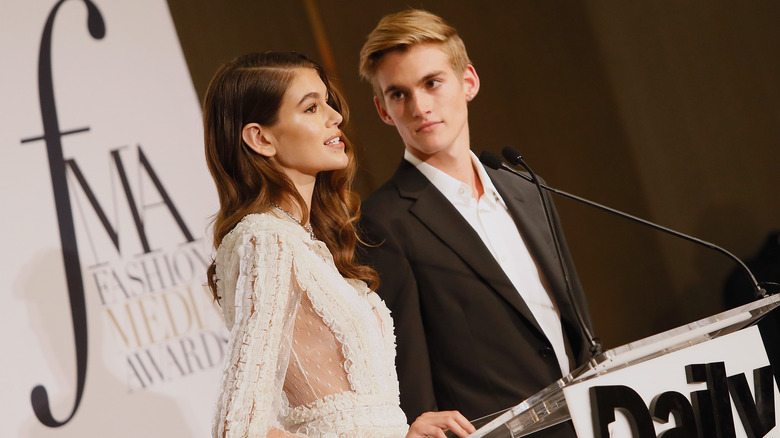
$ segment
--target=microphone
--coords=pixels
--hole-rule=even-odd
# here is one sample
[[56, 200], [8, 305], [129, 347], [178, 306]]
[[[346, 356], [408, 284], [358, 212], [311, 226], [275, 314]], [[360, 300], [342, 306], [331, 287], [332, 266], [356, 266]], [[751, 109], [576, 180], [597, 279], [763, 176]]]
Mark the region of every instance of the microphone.
[[[561, 244], [556, 231], [547, 201], [543, 195], [542, 186], [538, 179], [531, 169], [524, 162], [520, 154], [513, 150], [511, 155], [514, 155], [514, 160], [509, 160], [521, 164], [528, 172], [530, 176], [523, 175], [504, 165], [500, 157], [488, 151], [483, 151], [479, 158], [484, 164], [493, 169], [505, 168], [535, 184], [537, 189], [544, 212], [548, 227], [551, 233], [557, 256], [558, 262], [564, 278], [567, 295], [571, 303], [580, 328], [585, 335], [589, 344], [589, 351], [592, 358], [601, 352], [602, 347], [598, 339], [594, 336], [589, 327], [586, 323], [579, 305], [574, 296], [568, 269], [563, 260]], [[508, 148], [504, 148], [505, 155]]]
[[[535, 184], [542, 189], [633, 221], [650, 227], [657, 230], [697, 244], [716, 251], [728, 257], [738, 265], [750, 279], [757, 298], [765, 298], [769, 296], [743, 261], [725, 249], [717, 245], [632, 215], [578, 196], [545, 185], [537, 180]], [[523, 174], [508, 166], [496, 154], [486, 151], [481, 154], [480, 159], [485, 165], [493, 169], [502, 169], [533, 183], [536, 179], [525, 163], [520, 152], [511, 147], [505, 147], [502, 152], [504, 156], [511, 164], [523, 166], [528, 171], [529, 175]]]

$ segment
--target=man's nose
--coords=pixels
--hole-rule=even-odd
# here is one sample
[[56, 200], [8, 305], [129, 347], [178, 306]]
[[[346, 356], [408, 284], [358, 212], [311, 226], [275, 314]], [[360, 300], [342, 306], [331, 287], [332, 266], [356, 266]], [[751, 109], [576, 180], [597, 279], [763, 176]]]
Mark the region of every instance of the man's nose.
[[424, 93], [414, 93], [411, 97], [410, 101], [411, 107], [412, 112], [415, 117], [421, 117], [430, 112], [431, 108], [431, 97]]

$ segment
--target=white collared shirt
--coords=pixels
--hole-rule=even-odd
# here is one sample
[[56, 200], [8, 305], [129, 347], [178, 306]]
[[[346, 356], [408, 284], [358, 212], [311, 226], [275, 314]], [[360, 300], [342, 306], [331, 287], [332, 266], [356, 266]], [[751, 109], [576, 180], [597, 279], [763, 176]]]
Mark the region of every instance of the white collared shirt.
[[564, 342], [559, 312], [542, 283], [535, 263], [523, 240], [521, 235], [504, 202], [476, 156], [471, 152], [472, 163], [482, 184], [484, 193], [478, 200], [473, 197], [471, 186], [420, 160], [406, 149], [404, 158], [412, 164], [450, 201], [477, 233], [506, 274], [529, 308], [553, 347], [563, 375], [569, 374], [569, 362]]

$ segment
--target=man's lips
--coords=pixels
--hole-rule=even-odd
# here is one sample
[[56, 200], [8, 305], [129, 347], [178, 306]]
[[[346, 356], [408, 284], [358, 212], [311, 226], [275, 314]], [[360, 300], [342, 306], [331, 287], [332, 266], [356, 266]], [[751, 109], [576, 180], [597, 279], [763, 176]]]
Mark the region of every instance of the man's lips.
[[428, 132], [434, 129], [438, 124], [443, 123], [440, 121], [433, 121], [431, 122], [426, 122], [421, 125], [417, 128], [416, 127], [415, 132]]

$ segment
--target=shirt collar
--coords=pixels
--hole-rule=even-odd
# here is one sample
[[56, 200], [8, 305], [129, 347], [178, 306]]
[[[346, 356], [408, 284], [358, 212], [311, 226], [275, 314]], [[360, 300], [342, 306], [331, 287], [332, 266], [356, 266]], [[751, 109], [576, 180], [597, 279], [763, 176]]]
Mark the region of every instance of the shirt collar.
[[[470, 202], [472, 189], [468, 184], [460, 181], [441, 170], [429, 164], [424, 162], [405, 149], [403, 158], [412, 164], [443, 194], [452, 202]], [[484, 192], [483, 197], [480, 201], [485, 200], [496, 203], [506, 208], [506, 205], [485, 170], [483, 166], [474, 153], [470, 151], [471, 160], [473, 165], [482, 184]]]

